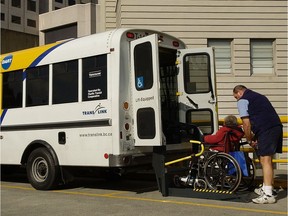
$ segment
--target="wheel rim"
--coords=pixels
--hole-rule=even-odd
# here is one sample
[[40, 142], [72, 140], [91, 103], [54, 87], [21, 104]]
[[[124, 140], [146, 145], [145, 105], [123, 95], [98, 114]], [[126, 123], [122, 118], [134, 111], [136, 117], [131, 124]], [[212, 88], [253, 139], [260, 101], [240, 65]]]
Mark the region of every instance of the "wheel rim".
[[[241, 180], [241, 175], [240, 177], [241, 172], [239, 167], [236, 163], [235, 160], [228, 155], [220, 154], [216, 155], [218, 156], [214, 155], [208, 159], [204, 167], [205, 179], [209, 188], [216, 190], [230, 191], [232, 192], [237, 189], [238, 185], [239, 185]], [[235, 173], [229, 173], [231, 169], [235, 169]]]
[[33, 161], [32, 168], [32, 174], [34, 178], [37, 182], [44, 182], [46, 179], [47, 178], [49, 169], [48, 170], [48, 165], [47, 161], [43, 158], [42, 157], [38, 157]]

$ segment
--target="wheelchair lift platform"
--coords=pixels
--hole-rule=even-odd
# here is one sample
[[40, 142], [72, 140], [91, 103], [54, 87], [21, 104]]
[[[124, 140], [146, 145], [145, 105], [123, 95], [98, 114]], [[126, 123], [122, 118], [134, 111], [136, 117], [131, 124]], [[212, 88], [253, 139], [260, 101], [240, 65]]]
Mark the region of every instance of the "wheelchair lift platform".
[[176, 187], [173, 181], [174, 175], [182, 174], [186, 171], [178, 167], [171, 167], [165, 166], [166, 152], [166, 146], [158, 146], [153, 148], [152, 163], [156, 177], [158, 189], [164, 197], [168, 196], [181, 197], [194, 198], [215, 200], [237, 202], [243, 202], [247, 203], [252, 201], [250, 200], [255, 197], [254, 193], [251, 193], [251, 191], [237, 192], [221, 191], [217, 190], [205, 189], [195, 189], [191, 187]]

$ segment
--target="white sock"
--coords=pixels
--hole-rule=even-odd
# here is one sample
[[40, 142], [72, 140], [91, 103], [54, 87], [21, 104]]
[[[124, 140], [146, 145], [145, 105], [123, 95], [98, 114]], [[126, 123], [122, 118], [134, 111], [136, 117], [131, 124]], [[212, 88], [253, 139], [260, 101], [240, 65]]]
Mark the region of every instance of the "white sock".
[[264, 185], [266, 186], [263, 185], [263, 189], [265, 194], [271, 196], [272, 196], [272, 194], [273, 186], [268, 186]]

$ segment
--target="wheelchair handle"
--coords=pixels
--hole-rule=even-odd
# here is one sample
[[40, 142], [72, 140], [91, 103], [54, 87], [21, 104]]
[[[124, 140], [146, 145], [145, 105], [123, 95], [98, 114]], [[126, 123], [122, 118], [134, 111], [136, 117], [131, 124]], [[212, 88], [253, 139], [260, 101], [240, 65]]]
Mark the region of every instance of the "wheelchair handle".
[[204, 150], [205, 150], [204, 145], [204, 144], [199, 141], [195, 140], [190, 140], [190, 143], [196, 144], [200, 145], [201, 149], [199, 153], [195, 154], [195, 157], [197, 157], [203, 154]]
[[201, 145], [201, 149], [200, 152], [192, 156], [192, 155], [185, 157], [175, 160], [168, 162], [165, 163], [165, 167], [166, 166], [176, 163], [186, 160], [190, 159], [194, 156], [195, 157], [197, 157], [203, 154], [204, 150], [204, 144], [199, 141], [194, 140], [190, 140], [190, 143]]

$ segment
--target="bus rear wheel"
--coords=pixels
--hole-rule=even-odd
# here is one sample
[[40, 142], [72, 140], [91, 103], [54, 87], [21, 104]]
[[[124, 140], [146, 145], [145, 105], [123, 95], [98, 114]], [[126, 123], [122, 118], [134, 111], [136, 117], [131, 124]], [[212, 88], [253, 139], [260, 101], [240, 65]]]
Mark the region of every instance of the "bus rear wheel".
[[52, 189], [57, 185], [58, 181], [59, 170], [55, 163], [52, 156], [49, 151], [45, 148], [39, 148], [32, 151], [32, 152], [29, 156], [27, 163], [27, 176], [30, 183], [35, 189], [40, 190], [47, 190]]

